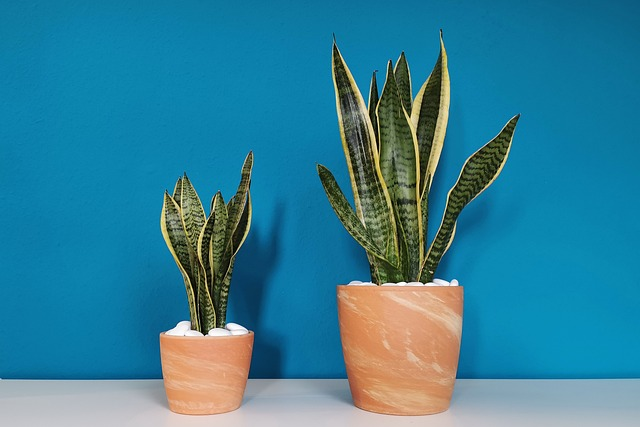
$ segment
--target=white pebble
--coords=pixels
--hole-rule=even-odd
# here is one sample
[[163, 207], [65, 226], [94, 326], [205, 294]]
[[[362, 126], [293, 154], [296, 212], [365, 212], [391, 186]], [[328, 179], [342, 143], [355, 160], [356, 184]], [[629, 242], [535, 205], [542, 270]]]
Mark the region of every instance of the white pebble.
[[353, 286], [371, 286], [375, 284], [369, 282], [353, 281], [348, 284], [348, 285]]
[[410, 282], [406, 284], [408, 285], [406, 286], [424, 286], [424, 284], [420, 282]]
[[184, 336], [203, 336], [205, 335], [196, 330], [189, 330], [184, 333]]
[[176, 330], [185, 332], [189, 330], [191, 330], [191, 322], [189, 321], [181, 321], [173, 328]]
[[177, 328], [174, 328], [165, 332], [165, 335], [174, 336], [184, 336], [185, 332], [186, 331], [175, 329]]
[[448, 281], [442, 280], [443, 279], [434, 278], [432, 282], [439, 286], [448, 286], [450, 285]]
[[243, 326], [236, 323], [227, 323], [225, 328], [230, 331], [233, 331], [238, 330], [247, 331], [247, 328], [243, 327]]
[[397, 284], [395, 283], [384, 283], [380, 286], [397, 286]]
[[228, 336], [232, 335], [231, 331], [228, 330], [223, 328], [214, 328], [209, 331], [207, 335], [210, 336]]
[[231, 333], [229, 334], [235, 336], [238, 335], [244, 335], [249, 333], [248, 330], [244, 329], [237, 329], [229, 331]]
[[450, 282], [450, 286], [459, 286], [459, 282], [455, 279], [454, 279]]
[[406, 286], [407, 284], [407, 282], [401, 281], [403, 282], [399, 282], [398, 281], [397, 286]]
[[440, 286], [436, 284], [437, 283], [432, 282], [429, 282], [425, 283], [425, 286]]

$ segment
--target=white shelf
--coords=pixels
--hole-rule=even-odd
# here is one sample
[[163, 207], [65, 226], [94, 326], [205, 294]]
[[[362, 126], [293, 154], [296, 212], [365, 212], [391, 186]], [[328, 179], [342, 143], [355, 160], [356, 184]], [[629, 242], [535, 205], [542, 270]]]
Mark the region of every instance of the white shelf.
[[451, 408], [446, 413], [419, 417], [388, 416], [366, 412], [352, 406], [347, 380], [250, 380], [241, 409], [230, 413], [211, 416], [184, 416], [168, 411], [162, 380], [85, 381], [0, 380], [0, 425], [9, 427], [60, 426], [104, 427], [211, 426], [236, 427], [241, 426], [278, 427], [301, 426], [305, 427], [324, 426], [338, 427], [343, 426], [381, 427], [419, 425], [425, 427], [550, 427], [557, 426], [604, 427], [640, 427], [640, 379], [621, 380], [457, 380]]

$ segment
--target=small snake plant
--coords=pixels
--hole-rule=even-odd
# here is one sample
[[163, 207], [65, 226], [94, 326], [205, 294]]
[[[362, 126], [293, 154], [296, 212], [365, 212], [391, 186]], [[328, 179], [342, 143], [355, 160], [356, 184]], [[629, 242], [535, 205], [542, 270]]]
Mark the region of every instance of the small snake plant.
[[211, 202], [210, 215], [206, 216], [202, 203], [186, 174], [178, 179], [172, 196], [165, 190], [161, 219], [161, 229], [166, 243], [182, 274], [186, 290], [190, 314], [191, 328], [206, 334], [211, 329], [225, 327], [229, 290], [236, 254], [245, 240], [250, 228], [252, 213], [250, 190], [251, 172], [253, 164], [253, 155], [251, 151], [245, 159], [237, 192], [226, 205], [220, 190], [216, 193]]
[[372, 78], [367, 106], [334, 40], [332, 55], [332, 71], [340, 132], [355, 202], [355, 213], [330, 171], [322, 165], [316, 166], [319, 176], [331, 206], [346, 229], [367, 252], [373, 283], [409, 281], [430, 282], [442, 257], [451, 245], [455, 232], [457, 219], [463, 208], [489, 186], [499, 175], [508, 157], [514, 132], [519, 115], [511, 118], [497, 136], [469, 157], [463, 166], [458, 180], [448, 193], [446, 205], [441, 224], [431, 243], [427, 248], [428, 195], [444, 142], [449, 113], [450, 87], [446, 52], [440, 31], [440, 53], [432, 72], [413, 100], [409, 68], [403, 52], [395, 65], [388, 63], [386, 81], [379, 96], [375, 71]]

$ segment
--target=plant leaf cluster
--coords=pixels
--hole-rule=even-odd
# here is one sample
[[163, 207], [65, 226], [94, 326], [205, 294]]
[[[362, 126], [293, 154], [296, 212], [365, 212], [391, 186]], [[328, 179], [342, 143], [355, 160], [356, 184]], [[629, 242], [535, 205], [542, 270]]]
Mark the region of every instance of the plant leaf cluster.
[[161, 229], [166, 243], [183, 276], [187, 295], [192, 329], [197, 330], [205, 334], [211, 329], [225, 327], [229, 289], [236, 255], [248, 235], [252, 217], [252, 209], [250, 192], [251, 174], [253, 163], [253, 153], [249, 152], [242, 167], [241, 178], [236, 194], [226, 203], [220, 191], [215, 194], [211, 202], [210, 213], [207, 217], [200, 199], [186, 174], [178, 179], [172, 195], [165, 191], [161, 217]]
[[440, 53], [432, 71], [413, 99], [410, 72], [405, 55], [401, 54], [395, 65], [389, 60], [384, 87], [379, 95], [375, 71], [372, 78], [367, 106], [334, 40], [332, 55], [332, 71], [340, 133], [354, 197], [355, 212], [330, 171], [322, 165], [317, 166], [318, 174], [331, 206], [346, 229], [367, 253], [373, 283], [408, 281], [431, 281], [442, 257], [450, 246], [455, 234], [457, 219], [464, 207], [488, 187], [498, 176], [507, 160], [519, 115], [514, 116], [495, 137], [467, 159], [455, 184], [448, 193], [445, 210], [440, 227], [429, 246], [427, 236], [429, 213], [429, 192], [444, 143], [449, 114], [450, 86], [446, 52], [441, 31], [440, 36]]

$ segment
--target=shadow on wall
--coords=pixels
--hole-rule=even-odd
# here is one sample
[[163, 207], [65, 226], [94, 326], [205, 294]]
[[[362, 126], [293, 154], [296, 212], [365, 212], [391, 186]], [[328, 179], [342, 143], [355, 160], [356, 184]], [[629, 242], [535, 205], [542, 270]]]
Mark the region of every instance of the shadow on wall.
[[281, 336], [276, 331], [263, 329], [261, 323], [263, 318], [262, 312], [266, 304], [265, 299], [266, 286], [269, 282], [280, 253], [280, 239], [284, 209], [282, 203], [278, 203], [275, 210], [270, 230], [266, 232], [256, 226], [252, 226], [246, 241], [239, 252], [232, 280], [232, 291], [237, 294], [229, 299], [239, 322], [244, 324], [255, 332], [254, 352], [250, 374], [250, 378], [280, 378], [282, 369], [282, 357], [280, 349]]

